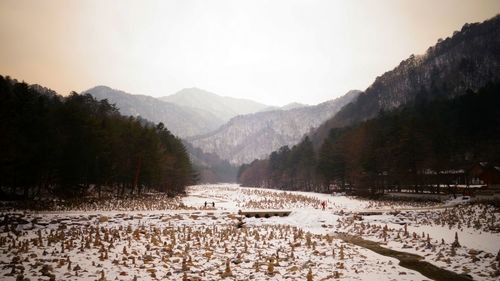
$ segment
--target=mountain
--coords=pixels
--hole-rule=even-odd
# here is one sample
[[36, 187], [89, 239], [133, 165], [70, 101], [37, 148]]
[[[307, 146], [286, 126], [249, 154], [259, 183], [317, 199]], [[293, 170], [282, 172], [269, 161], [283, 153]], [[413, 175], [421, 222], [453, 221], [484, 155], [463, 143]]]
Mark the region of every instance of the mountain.
[[295, 102], [292, 102], [290, 103], [280, 107], [276, 106], [269, 106], [259, 111], [261, 112], [279, 110], [287, 110], [304, 107], [308, 106], [308, 105]]
[[[42, 86], [38, 84], [27, 84], [28, 88], [29, 88], [43, 95], [51, 97], [55, 97], [60, 98], [61, 96], [55, 91], [49, 88]], [[5, 78], [6, 82], [13, 86], [17, 84], [21, 84], [26, 82], [20, 81], [7, 75]]]
[[50, 97], [54, 97], [58, 96], [57, 92], [49, 88], [42, 86], [38, 84], [32, 84], [28, 87], [43, 95], [50, 96]]
[[204, 134], [216, 129], [224, 123], [224, 121], [208, 111], [196, 108], [181, 106], [154, 98], [149, 96], [141, 95], [133, 95], [122, 91], [109, 88], [105, 86], [97, 86], [82, 93], [88, 93], [98, 99], [106, 99], [111, 103], [115, 104], [119, 108], [121, 115], [140, 116], [156, 123], [162, 122], [173, 134], [183, 138], [190, 136]]
[[246, 99], [240, 99], [229, 97], [225, 97], [197, 88], [186, 88], [172, 95], [160, 98], [160, 100], [178, 105], [179, 106], [188, 107], [203, 110], [209, 112], [225, 123], [235, 116], [258, 112], [266, 109], [269, 106]]
[[280, 109], [284, 110], [288, 110], [297, 108], [306, 107], [307, 105], [299, 103], [293, 102], [291, 103], [290, 103], [286, 105], [281, 107]]
[[345, 107], [311, 134], [312, 141], [317, 147], [325, 139], [331, 129], [346, 126], [375, 117], [379, 112], [393, 109], [415, 100], [449, 99], [462, 94], [469, 90], [476, 91], [491, 81], [498, 81], [500, 77], [500, 15], [481, 23], [465, 24], [462, 29], [444, 40], [439, 39], [436, 45], [429, 48], [425, 54], [417, 56], [412, 55], [393, 69], [376, 78], [375, 82], [360, 95], [357, 101]]
[[478, 163], [488, 163], [493, 167], [498, 167], [500, 162], [500, 121], [498, 110], [500, 103], [500, 83], [489, 83], [476, 92], [468, 90], [464, 94], [452, 99], [428, 100], [416, 100], [393, 110], [384, 112], [372, 119], [350, 126], [332, 130], [320, 147], [315, 151], [311, 142], [307, 137], [291, 148], [284, 147], [270, 154], [269, 158], [242, 165], [238, 172], [238, 182], [244, 186], [250, 186], [331, 193], [333, 189], [355, 191], [357, 195], [368, 196], [403, 189], [418, 193], [438, 193], [450, 187], [445, 184], [451, 182], [463, 184], [470, 183], [466, 171]]
[[227, 183], [236, 182], [236, 176], [238, 167], [230, 164], [227, 160], [223, 160], [218, 157], [215, 153], [207, 153], [203, 152], [200, 148], [196, 148], [186, 140], [183, 140], [183, 143], [187, 151], [195, 169], [199, 175], [199, 183]]
[[354, 90], [349, 92], [342, 97], [313, 106], [308, 106], [287, 110], [278, 110], [268, 111], [234, 117], [227, 123], [214, 132], [201, 136], [189, 138], [189, 141], [196, 147], [200, 148], [207, 153], [215, 153], [221, 158], [227, 160], [232, 164], [240, 164], [252, 161], [257, 158], [266, 157], [271, 151], [275, 150], [284, 145], [291, 145], [297, 143], [304, 135], [323, 122], [334, 115], [345, 105], [356, 99], [361, 91]]

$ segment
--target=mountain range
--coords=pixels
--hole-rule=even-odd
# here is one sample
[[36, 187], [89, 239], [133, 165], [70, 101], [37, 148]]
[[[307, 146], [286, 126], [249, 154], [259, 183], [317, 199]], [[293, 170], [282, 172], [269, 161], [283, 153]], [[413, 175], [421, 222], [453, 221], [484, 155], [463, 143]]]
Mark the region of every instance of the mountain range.
[[345, 105], [356, 99], [361, 91], [353, 90], [341, 97], [313, 106], [306, 106], [298, 107], [287, 110], [274, 110], [238, 116], [233, 118], [227, 123], [215, 131], [205, 135], [187, 138], [193, 145], [200, 148], [206, 152], [214, 153], [233, 164], [242, 164], [256, 159], [265, 157], [272, 151], [286, 145], [292, 145], [300, 141], [303, 136], [325, 121], [333, 116]]
[[209, 111], [197, 108], [180, 105], [158, 99], [150, 96], [142, 95], [135, 95], [103, 86], [98, 86], [82, 92], [90, 94], [97, 99], [107, 99], [110, 103], [114, 104], [118, 107], [121, 114], [132, 116], [138, 116], [157, 123], [162, 122], [173, 134], [182, 138], [207, 133], [216, 129], [225, 122]]
[[162, 122], [174, 134], [182, 138], [192, 137], [209, 133], [217, 129], [235, 116], [265, 111], [278, 110], [286, 110], [306, 106], [298, 103], [291, 103], [280, 108], [259, 103], [251, 100], [220, 96], [216, 94], [197, 88], [189, 88], [183, 89], [173, 95], [157, 98], [145, 95], [132, 94], [105, 86], [97, 86], [82, 92], [90, 94], [99, 100], [106, 99], [111, 103], [116, 105], [122, 114], [128, 116], [141, 117], [156, 123]]
[[220, 96], [198, 88], [184, 89], [172, 95], [160, 98], [131, 94], [101, 86], [84, 91], [100, 99], [106, 99], [117, 105], [123, 115], [141, 116], [155, 122], [163, 122], [170, 131], [192, 144], [191, 151], [197, 151], [197, 155], [218, 155], [217, 164], [224, 160], [236, 165], [250, 162], [258, 158], [265, 158], [271, 152], [285, 145], [295, 145], [307, 134], [317, 148], [333, 128], [340, 128], [373, 118], [381, 111], [393, 110], [416, 100], [449, 99], [465, 93], [467, 89], [475, 91], [492, 81], [498, 81], [500, 70], [500, 15], [482, 23], [466, 24], [451, 37], [439, 41], [422, 55], [412, 55], [393, 69], [376, 78], [372, 85], [363, 92], [353, 90], [342, 97], [313, 106], [292, 103], [283, 107], [274, 107], [247, 100]]
[[[99, 100], [106, 99], [111, 103], [115, 104], [123, 115], [138, 116], [157, 123], [162, 122], [174, 134], [184, 139], [194, 146], [191, 151], [199, 147], [203, 153], [214, 154], [232, 164], [237, 165], [265, 156], [272, 151], [284, 145], [291, 145], [299, 141], [306, 134], [332, 116], [345, 105], [357, 97], [359, 91], [351, 91], [341, 98], [312, 106], [296, 103], [291, 103], [281, 107], [270, 106], [245, 99], [240, 99], [225, 97], [197, 88], [184, 89], [172, 95], [159, 98], [143, 95], [136, 95], [104, 86], [98, 86], [82, 92], [90, 94]], [[202, 160], [198, 165], [206, 167]], [[212, 163], [220, 163], [216, 161], [208, 161]], [[198, 160], [191, 154], [194, 160]]]

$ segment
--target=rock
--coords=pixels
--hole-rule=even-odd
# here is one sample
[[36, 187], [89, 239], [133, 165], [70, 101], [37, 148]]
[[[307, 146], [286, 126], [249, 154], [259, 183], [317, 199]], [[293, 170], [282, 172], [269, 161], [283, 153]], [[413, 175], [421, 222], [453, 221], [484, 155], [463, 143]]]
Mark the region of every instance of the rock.
[[468, 253], [469, 253], [469, 255], [475, 256], [479, 254], [479, 251], [478, 251], [474, 249], [470, 249]]
[[458, 234], [459, 233], [455, 232], [455, 239], [453, 243], [452, 242], [452, 247], [454, 248], [459, 247], [461, 246], [458, 240]]
[[55, 275], [50, 272], [53, 271], [53, 267], [50, 265], [44, 264], [46, 265], [43, 265], [41, 270], [40, 271], [43, 277], [44, 276], [49, 277], [49, 280], [55, 280]]

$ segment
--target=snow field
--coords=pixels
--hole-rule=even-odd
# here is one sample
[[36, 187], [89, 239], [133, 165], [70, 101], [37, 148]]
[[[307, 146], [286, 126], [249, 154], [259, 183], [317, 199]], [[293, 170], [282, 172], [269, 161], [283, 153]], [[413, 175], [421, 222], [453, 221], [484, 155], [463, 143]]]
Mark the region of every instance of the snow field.
[[[310, 280], [429, 280], [418, 272], [401, 267], [396, 260], [334, 238], [335, 232], [347, 233], [380, 243], [385, 247], [420, 255], [427, 261], [455, 272], [469, 274], [476, 280], [498, 280], [498, 262], [496, 258], [500, 243], [497, 223], [498, 210], [488, 205], [459, 206], [441, 210], [415, 210], [396, 212], [400, 208], [429, 207], [429, 204], [361, 200], [351, 197], [301, 192], [287, 192], [264, 189], [244, 188], [234, 185], [190, 186], [187, 197], [171, 199], [164, 198], [151, 202], [145, 199], [123, 203], [120, 210], [113, 210], [114, 202], [81, 205], [75, 210], [66, 208], [64, 212], [31, 213], [10, 211], [4, 214], [0, 227], [0, 279], [9, 280], [105, 280]], [[236, 215], [240, 209], [287, 209], [292, 211], [289, 217], [246, 218]], [[355, 212], [367, 209], [386, 209], [395, 211], [375, 216], [358, 216]], [[452, 247], [456, 232], [460, 247]], [[327, 211], [320, 210], [323, 200], [327, 205]]]
[[[250, 201], [259, 203], [258, 207], [265, 208], [284, 206], [294, 211], [288, 217], [254, 218], [244, 219], [252, 227], [263, 225], [288, 225], [306, 230], [316, 234], [333, 234], [337, 232], [358, 235], [365, 239], [375, 241], [395, 250], [418, 254], [431, 263], [454, 272], [471, 275], [475, 280], [490, 280], [500, 277], [499, 263], [497, 257], [500, 247], [500, 222], [496, 219], [500, 214], [499, 210], [491, 205], [481, 204], [451, 206], [441, 209], [437, 203], [405, 202], [362, 200], [351, 197], [302, 192], [288, 192], [264, 189], [244, 188], [236, 186], [225, 186], [223, 194], [227, 194], [227, 198], [235, 199], [233, 209], [238, 209]], [[195, 193], [204, 195], [217, 193], [217, 186], [198, 186], [193, 189]], [[388, 210], [381, 215], [367, 216], [356, 215], [357, 212], [366, 210]], [[451, 250], [455, 237], [457, 233], [460, 246]], [[320, 211], [320, 205], [324, 200], [327, 204], [327, 211]], [[315, 200], [304, 199], [296, 200], [297, 196], [309, 197]], [[271, 199], [278, 204], [274, 206], [267, 204]], [[265, 197], [256, 201], [255, 194]], [[219, 194], [221, 201], [226, 198]], [[406, 235], [404, 230], [406, 224]]]

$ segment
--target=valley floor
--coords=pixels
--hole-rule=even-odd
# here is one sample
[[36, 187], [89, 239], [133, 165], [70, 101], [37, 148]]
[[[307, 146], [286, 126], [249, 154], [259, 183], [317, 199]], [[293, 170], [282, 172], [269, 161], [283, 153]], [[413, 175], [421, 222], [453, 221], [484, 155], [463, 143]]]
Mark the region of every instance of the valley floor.
[[[162, 198], [153, 203], [137, 202], [120, 209], [112, 204], [81, 206], [76, 210], [37, 213], [16, 211], [3, 212], [0, 224], [0, 279], [7, 280], [124, 280], [271, 280], [430, 280], [418, 272], [401, 266], [397, 259], [380, 255], [372, 251], [336, 238], [340, 232], [377, 242], [383, 247], [419, 255], [427, 262], [456, 273], [469, 275], [475, 280], [499, 280], [500, 225], [498, 221], [499, 210], [490, 205], [479, 204], [453, 206], [442, 208], [436, 204], [408, 203], [362, 200], [350, 197], [301, 192], [287, 192], [264, 189], [244, 188], [234, 185], [200, 185], [188, 188], [188, 197], [172, 199]], [[276, 209], [293, 211], [288, 217], [246, 218], [238, 215], [238, 210], [257, 210]], [[381, 215], [363, 216], [361, 212], [367, 210], [385, 210]], [[321, 202], [326, 202], [326, 210], [321, 210]]]

